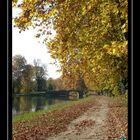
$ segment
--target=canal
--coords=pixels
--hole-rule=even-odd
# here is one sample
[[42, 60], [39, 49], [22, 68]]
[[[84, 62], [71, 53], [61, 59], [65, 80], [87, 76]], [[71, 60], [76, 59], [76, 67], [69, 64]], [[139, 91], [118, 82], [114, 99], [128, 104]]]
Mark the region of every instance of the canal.
[[69, 100], [64, 97], [49, 97], [44, 95], [40, 95], [36, 96], [35, 95], [27, 96], [26, 95], [22, 96], [18, 95], [20, 96], [13, 96], [12, 103], [12, 113], [13, 117], [15, 115], [21, 114], [27, 112], [35, 112], [39, 110], [43, 110], [48, 108], [48, 107], [57, 103], [64, 102], [68, 101]]

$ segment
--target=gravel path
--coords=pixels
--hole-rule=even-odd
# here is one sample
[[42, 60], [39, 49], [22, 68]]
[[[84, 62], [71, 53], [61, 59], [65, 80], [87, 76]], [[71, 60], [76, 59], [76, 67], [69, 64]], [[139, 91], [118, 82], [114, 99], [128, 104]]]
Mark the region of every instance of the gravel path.
[[109, 100], [107, 99], [110, 97], [101, 96], [97, 96], [98, 103], [94, 107], [90, 109], [81, 116], [76, 119], [69, 124], [67, 131], [61, 133], [53, 137], [50, 137], [46, 139], [48, 140], [108, 140], [106, 122], [107, 118], [107, 114], [109, 110], [108, 105]]

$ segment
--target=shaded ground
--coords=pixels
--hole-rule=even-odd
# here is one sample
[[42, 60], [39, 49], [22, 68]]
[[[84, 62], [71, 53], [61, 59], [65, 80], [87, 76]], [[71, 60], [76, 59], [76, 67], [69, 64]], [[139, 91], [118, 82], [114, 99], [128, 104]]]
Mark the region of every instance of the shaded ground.
[[60, 110], [56, 110], [56, 111], [41, 115], [41, 116], [34, 119], [30, 121], [22, 122], [18, 123], [13, 126], [13, 139], [16, 140], [113, 140], [117, 138], [116, 140], [119, 140], [122, 136], [127, 137], [127, 105], [125, 105], [123, 100], [120, 100], [120, 98], [116, 98], [114, 99], [109, 97], [103, 96], [94, 96], [89, 99], [80, 103], [76, 104], [73, 105]]

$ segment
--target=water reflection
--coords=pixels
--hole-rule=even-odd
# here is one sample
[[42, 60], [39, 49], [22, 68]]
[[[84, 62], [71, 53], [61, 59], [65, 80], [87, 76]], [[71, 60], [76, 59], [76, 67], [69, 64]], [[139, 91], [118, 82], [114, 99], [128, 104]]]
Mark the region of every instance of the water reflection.
[[46, 109], [50, 106], [57, 103], [62, 102], [67, 100], [63, 98], [48, 97], [46, 96], [14, 96], [13, 99], [12, 113], [13, 115], [20, 114], [26, 112], [35, 112], [39, 110]]
[[48, 105], [50, 105], [54, 104], [56, 100], [55, 100], [52, 98], [51, 97], [48, 101]]
[[46, 101], [45, 97], [40, 97], [36, 99], [36, 106], [35, 111], [37, 111], [45, 108], [46, 102], [44, 101]]

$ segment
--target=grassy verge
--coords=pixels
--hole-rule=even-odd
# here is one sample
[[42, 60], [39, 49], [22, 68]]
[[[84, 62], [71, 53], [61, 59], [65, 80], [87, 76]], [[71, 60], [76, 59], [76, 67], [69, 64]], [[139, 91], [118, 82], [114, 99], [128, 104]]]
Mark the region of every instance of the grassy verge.
[[88, 100], [91, 100], [91, 97], [87, 97], [87, 98], [80, 99], [75, 101], [68, 101], [60, 103], [55, 104], [51, 106], [47, 109], [45, 110], [40, 110], [36, 112], [28, 112], [14, 116], [13, 115], [12, 122], [14, 124], [18, 122], [27, 121], [28, 119], [28, 121], [33, 119], [39, 116], [44, 114], [53, 112], [54, 111], [64, 109], [64, 108], [78, 104], [79, 104]]

